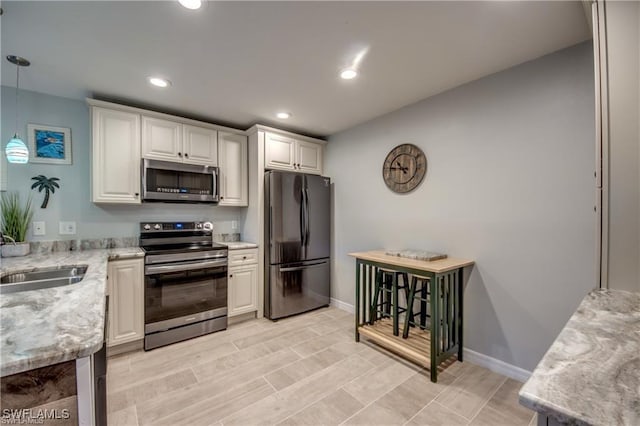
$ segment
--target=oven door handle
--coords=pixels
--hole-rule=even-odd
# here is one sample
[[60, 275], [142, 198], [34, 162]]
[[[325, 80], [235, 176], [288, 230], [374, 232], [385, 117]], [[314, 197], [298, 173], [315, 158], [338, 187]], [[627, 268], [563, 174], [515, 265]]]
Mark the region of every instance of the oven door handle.
[[174, 272], [193, 270], [205, 268], [216, 267], [220, 267], [227, 266], [227, 259], [222, 260], [206, 261], [191, 262], [187, 262], [178, 264], [168, 265], [161, 265], [145, 266], [145, 275], [151, 275], [159, 273]]

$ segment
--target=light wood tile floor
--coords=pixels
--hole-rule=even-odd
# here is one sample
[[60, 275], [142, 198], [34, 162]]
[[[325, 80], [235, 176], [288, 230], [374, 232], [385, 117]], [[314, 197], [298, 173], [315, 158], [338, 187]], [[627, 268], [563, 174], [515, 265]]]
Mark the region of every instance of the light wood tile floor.
[[147, 425], [410, 425], [528, 425], [533, 422], [533, 413], [517, 403], [520, 383], [470, 363], [454, 362], [440, 373], [437, 385], [429, 381], [429, 372], [399, 358], [368, 342], [355, 343], [353, 335], [353, 315], [334, 308], [326, 308], [276, 322], [261, 319], [230, 326], [228, 330], [147, 352], [142, 351], [108, 358], [108, 404], [110, 425], [140, 426]]

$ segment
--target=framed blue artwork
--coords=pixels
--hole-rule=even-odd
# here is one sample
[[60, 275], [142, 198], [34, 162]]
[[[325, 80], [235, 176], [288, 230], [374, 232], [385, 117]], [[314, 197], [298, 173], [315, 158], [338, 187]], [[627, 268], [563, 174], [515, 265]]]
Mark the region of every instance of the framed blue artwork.
[[72, 152], [71, 129], [69, 128], [51, 126], [34, 124], [28, 124], [29, 162], [38, 163], [57, 164], [72, 165]]

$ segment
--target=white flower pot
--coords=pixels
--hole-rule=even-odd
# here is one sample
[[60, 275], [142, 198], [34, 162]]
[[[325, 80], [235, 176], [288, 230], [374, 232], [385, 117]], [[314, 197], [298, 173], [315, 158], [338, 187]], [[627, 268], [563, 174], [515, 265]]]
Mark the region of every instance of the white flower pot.
[[16, 257], [28, 255], [30, 251], [30, 246], [28, 242], [21, 242], [15, 244], [11, 243], [5, 244], [1, 246], [1, 253], [2, 257]]

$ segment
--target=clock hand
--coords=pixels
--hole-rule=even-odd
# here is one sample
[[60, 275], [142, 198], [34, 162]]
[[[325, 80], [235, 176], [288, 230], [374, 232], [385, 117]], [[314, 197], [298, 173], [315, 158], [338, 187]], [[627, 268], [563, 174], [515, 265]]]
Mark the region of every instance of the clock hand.
[[409, 167], [403, 167], [399, 161], [396, 161], [396, 162], [398, 165], [400, 167], [395, 169], [399, 169], [403, 171], [403, 174], [407, 174], [408, 168]]

